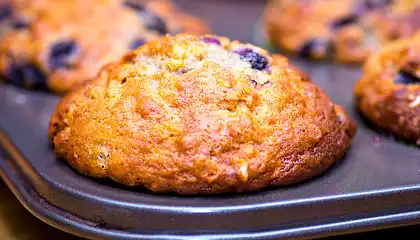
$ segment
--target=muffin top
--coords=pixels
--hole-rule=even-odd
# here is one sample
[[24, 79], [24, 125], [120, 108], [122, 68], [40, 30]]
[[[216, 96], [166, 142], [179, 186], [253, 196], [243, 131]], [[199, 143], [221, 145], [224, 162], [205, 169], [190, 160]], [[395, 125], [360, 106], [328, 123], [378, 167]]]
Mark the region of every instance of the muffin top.
[[95, 177], [109, 177], [116, 181], [129, 185], [143, 185], [155, 192], [202, 193], [212, 193], [255, 190], [269, 185], [283, 185], [302, 180], [322, 172], [340, 157], [348, 146], [355, 129], [352, 123], [340, 107], [334, 105], [322, 90], [306, 80], [285, 58], [277, 55], [271, 56], [264, 50], [249, 44], [244, 44], [221, 37], [207, 36], [175, 35], [153, 41], [124, 56], [121, 61], [104, 67], [98, 76], [77, 91], [69, 94], [60, 103], [50, 122], [49, 136], [53, 140], [56, 153], [65, 159], [80, 172]]
[[146, 1], [142, 0], [8, 0], [0, 0], [0, 73], [8, 80], [15, 84], [30, 87], [47, 87], [54, 92], [64, 92], [70, 90], [83, 81], [94, 76], [105, 63], [119, 59], [126, 52], [136, 48], [148, 41], [168, 33], [176, 33], [182, 31], [196, 33], [206, 32], [207, 28], [202, 22], [177, 10], [170, 1], [163, 0]]
[[[392, 42], [381, 49], [371, 56], [365, 64], [363, 69], [365, 74], [361, 83], [371, 85], [375, 82], [375, 90], [379, 93], [390, 93], [386, 90], [396, 90], [404, 88], [412, 90], [420, 89], [420, 31], [419, 31], [411, 37]], [[363, 91], [367, 87], [363, 85], [358, 90]]]

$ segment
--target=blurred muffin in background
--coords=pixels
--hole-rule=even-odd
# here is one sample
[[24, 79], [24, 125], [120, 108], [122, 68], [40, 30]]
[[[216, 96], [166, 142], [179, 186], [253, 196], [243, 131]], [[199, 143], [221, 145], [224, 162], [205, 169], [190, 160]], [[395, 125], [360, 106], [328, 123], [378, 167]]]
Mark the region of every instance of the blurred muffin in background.
[[128, 51], [135, 49], [148, 41], [162, 36], [167, 33], [173, 34], [183, 32], [198, 34], [209, 32], [207, 25], [200, 20], [178, 10], [170, 0], [0, 0], [0, 73], [3, 78], [15, 85], [32, 88], [48, 89], [57, 93], [62, 93], [73, 89], [82, 82], [94, 76], [105, 63], [118, 59]]
[[370, 57], [364, 67], [364, 74], [361, 79], [355, 86], [355, 92], [356, 102], [360, 110], [371, 122], [395, 135], [414, 142], [420, 146], [420, 31], [410, 38], [399, 40], [389, 44]]
[[273, 0], [268, 3], [265, 13], [265, 23], [270, 40], [277, 46], [307, 58], [315, 59], [330, 58], [344, 62], [361, 63], [374, 51], [391, 41], [412, 35], [420, 26], [420, 0], [327, 0]]

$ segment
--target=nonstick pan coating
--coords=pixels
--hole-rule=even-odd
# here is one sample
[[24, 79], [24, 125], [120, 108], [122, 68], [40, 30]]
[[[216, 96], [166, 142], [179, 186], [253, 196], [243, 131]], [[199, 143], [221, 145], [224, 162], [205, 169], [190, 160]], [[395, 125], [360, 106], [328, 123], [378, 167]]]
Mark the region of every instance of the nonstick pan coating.
[[[142, 189], [130, 189], [106, 182], [89, 179], [76, 173], [62, 161], [56, 159], [47, 138], [47, 127], [49, 119], [58, 101], [58, 97], [44, 92], [32, 92], [16, 88], [7, 84], [0, 83], [0, 145], [4, 150], [4, 157], [0, 159], [0, 175], [18, 198], [32, 213], [48, 223], [65, 231], [90, 238], [131, 239], [169, 239], [201, 237], [218, 239], [289, 238], [309, 238], [418, 223], [420, 216], [420, 153], [419, 148], [399, 142], [371, 128], [355, 111], [351, 93], [353, 84], [362, 75], [359, 67], [315, 62], [293, 59], [295, 63], [309, 74], [314, 82], [324, 89], [334, 102], [344, 106], [358, 126], [358, 131], [351, 148], [343, 159], [322, 176], [287, 188], [270, 189], [253, 193], [233, 195], [187, 197], [149, 194]], [[207, 19], [213, 26], [216, 33], [251, 43], [254, 34], [252, 29], [261, 14], [264, 1], [213, 1], [197, 1], [179, 0], [181, 6]], [[238, 17], [230, 22], [233, 13]]]

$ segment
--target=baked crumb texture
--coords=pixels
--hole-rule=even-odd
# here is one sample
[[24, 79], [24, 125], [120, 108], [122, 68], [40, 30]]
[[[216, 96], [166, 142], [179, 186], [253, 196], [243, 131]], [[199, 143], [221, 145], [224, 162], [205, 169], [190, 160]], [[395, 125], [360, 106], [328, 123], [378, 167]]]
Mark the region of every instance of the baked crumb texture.
[[320, 174], [341, 158], [348, 147], [355, 132], [355, 126], [340, 107], [333, 104], [324, 92], [311, 83], [281, 55], [270, 55], [264, 50], [249, 44], [245, 44], [215, 36], [169, 35], [149, 43], [125, 55], [120, 62], [108, 65], [101, 70], [98, 76], [76, 91], [66, 95], [57, 108], [50, 122], [49, 135], [54, 144], [57, 155], [64, 158], [80, 173], [99, 178], [108, 178], [129, 186], [143, 185], [153, 192], [176, 192], [180, 194], [206, 194], [253, 191], [269, 186], [281, 186], [301, 181]]

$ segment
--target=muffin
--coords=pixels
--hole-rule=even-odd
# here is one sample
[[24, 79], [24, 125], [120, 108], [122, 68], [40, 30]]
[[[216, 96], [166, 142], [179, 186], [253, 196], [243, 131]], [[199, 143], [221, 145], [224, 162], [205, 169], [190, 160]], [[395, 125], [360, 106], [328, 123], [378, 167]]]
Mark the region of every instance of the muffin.
[[161, 193], [175, 192], [181, 194], [209, 194], [252, 191], [271, 186], [283, 186], [302, 181], [322, 173], [343, 156], [355, 132], [355, 126], [340, 106], [334, 105], [323, 91], [308, 81], [283, 56], [271, 56], [264, 50], [249, 44], [244, 44], [218, 36], [167, 35], [125, 55], [119, 62], [106, 65], [98, 75], [79, 89], [66, 95], [59, 104], [50, 121], [49, 134], [57, 156], [64, 159], [80, 173], [97, 178], [108, 178], [129, 186], [144, 186], [151, 191]]
[[377, 50], [390, 41], [411, 36], [420, 26], [420, 1], [406, 0], [318, 0], [272, 0], [268, 3], [265, 13], [265, 20], [267, 32], [272, 43], [277, 46], [306, 58], [317, 59], [327, 58], [344, 62], [355, 63], [361, 63], [373, 52]]
[[414, 142], [420, 145], [420, 32], [410, 38], [398, 40], [386, 46], [369, 58], [364, 67], [364, 73], [362, 78], [355, 86], [354, 94], [356, 98], [356, 102], [362, 114], [366, 116], [371, 122], [397, 136]]
[[171, 1], [165, 0], [54, 0], [0, 0], [0, 73], [4, 79], [15, 85], [31, 88], [48, 89], [57, 93], [62, 93], [73, 89], [88, 78], [94, 77], [102, 65], [108, 62], [118, 60], [128, 51], [136, 48], [148, 41], [160, 37], [167, 33], [189, 32], [195, 34], [204, 33], [208, 31], [206, 26], [203, 22], [176, 9]]

